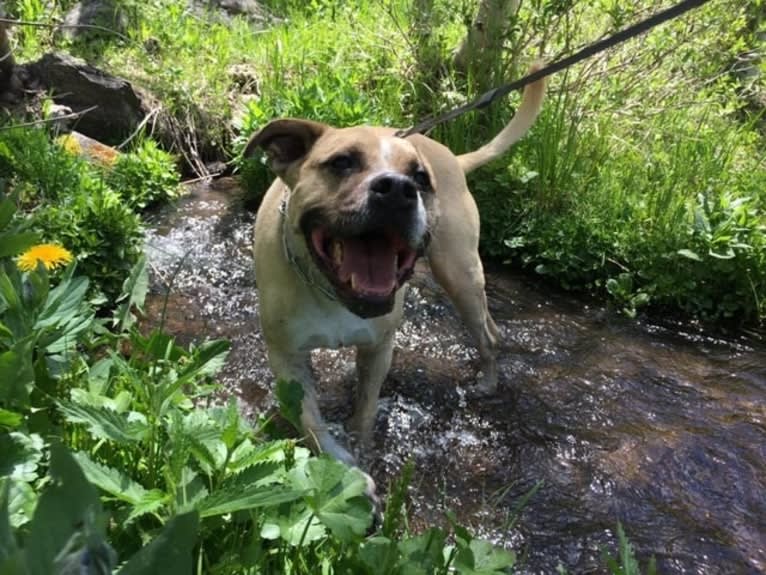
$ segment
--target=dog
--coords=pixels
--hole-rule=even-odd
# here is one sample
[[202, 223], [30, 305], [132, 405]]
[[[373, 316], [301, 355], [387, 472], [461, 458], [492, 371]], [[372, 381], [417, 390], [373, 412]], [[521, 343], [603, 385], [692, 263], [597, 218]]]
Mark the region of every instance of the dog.
[[379, 392], [391, 364], [394, 334], [402, 319], [405, 289], [418, 257], [425, 256], [435, 278], [449, 296], [476, 343], [480, 355], [479, 393], [491, 393], [497, 386], [496, 352], [499, 332], [488, 311], [483, 270], [478, 252], [479, 212], [466, 183], [465, 174], [501, 156], [531, 128], [541, 108], [546, 84], [543, 79], [527, 86], [515, 116], [495, 138], [475, 151], [457, 156], [440, 143], [419, 134], [399, 139], [392, 128], [360, 126], [339, 129], [306, 119], [276, 119], [251, 136], [243, 153], [246, 158], [265, 150], [269, 165], [278, 177], [266, 192], [257, 214], [254, 235], [254, 253], [261, 325], [271, 368], [277, 378], [298, 381], [303, 387], [301, 425], [313, 447], [353, 466], [356, 461], [347, 448], [333, 438], [321, 417], [310, 359], [312, 349], [355, 346], [358, 384], [349, 430], [362, 448], [371, 440]]

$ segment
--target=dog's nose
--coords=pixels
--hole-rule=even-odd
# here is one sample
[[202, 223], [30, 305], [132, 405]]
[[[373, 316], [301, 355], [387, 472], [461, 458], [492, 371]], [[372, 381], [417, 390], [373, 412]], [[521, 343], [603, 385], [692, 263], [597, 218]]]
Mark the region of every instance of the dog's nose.
[[417, 188], [413, 180], [406, 176], [400, 174], [388, 173], [376, 177], [370, 184], [370, 188], [371, 200], [382, 207], [395, 208], [401, 209], [415, 207], [418, 195]]

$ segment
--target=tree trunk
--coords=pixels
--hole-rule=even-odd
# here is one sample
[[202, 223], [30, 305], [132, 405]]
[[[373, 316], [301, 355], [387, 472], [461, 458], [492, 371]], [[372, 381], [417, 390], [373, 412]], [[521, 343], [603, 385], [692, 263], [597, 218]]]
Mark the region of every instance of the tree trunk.
[[502, 69], [501, 63], [503, 44], [512, 20], [519, 8], [520, 0], [480, 0], [476, 16], [465, 37], [453, 57], [453, 65], [456, 71], [472, 78], [481, 90], [484, 85], [490, 86], [494, 84], [496, 74], [496, 70]]
[[[14, 76], [15, 61], [8, 36], [7, 29], [7, 24], [0, 22], [0, 93], [4, 92], [11, 86]], [[0, 17], [4, 17], [4, 11], [0, 7]]]
[[434, 106], [438, 105], [441, 80], [444, 74], [445, 67], [443, 39], [438, 32], [441, 22], [441, 16], [434, 6], [434, 0], [413, 0], [411, 7], [410, 18], [411, 24], [409, 35], [415, 59], [412, 75], [414, 94], [411, 110], [415, 117], [433, 114]]

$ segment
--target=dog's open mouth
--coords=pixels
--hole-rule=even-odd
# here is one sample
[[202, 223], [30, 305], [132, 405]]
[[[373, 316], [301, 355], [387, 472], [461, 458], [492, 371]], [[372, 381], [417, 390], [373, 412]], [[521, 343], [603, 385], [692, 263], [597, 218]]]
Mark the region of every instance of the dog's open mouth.
[[352, 312], [363, 317], [372, 317], [390, 312], [393, 306], [394, 294], [411, 276], [418, 254], [402, 237], [396, 230], [385, 228], [353, 236], [335, 235], [322, 226], [311, 229], [307, 235], [313, 255], [319, 266], [332, 283], [336, 293]]

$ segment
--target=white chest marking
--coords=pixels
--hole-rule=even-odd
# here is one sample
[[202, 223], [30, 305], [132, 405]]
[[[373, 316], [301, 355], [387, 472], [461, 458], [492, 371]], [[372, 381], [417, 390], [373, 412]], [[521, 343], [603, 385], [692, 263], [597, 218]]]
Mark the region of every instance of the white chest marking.
[[290, 340], [299, 351], [307, 351], [318, 348], [329, 348], [333, 349], [350, 346], [373, 346], [382, 341], [384, 335], [379, 328], [373, 321], [361, 318], [350, 312], [339, 303], [320, 307], [309, 306], [291, 318], [288, 329], [290, 333]]

